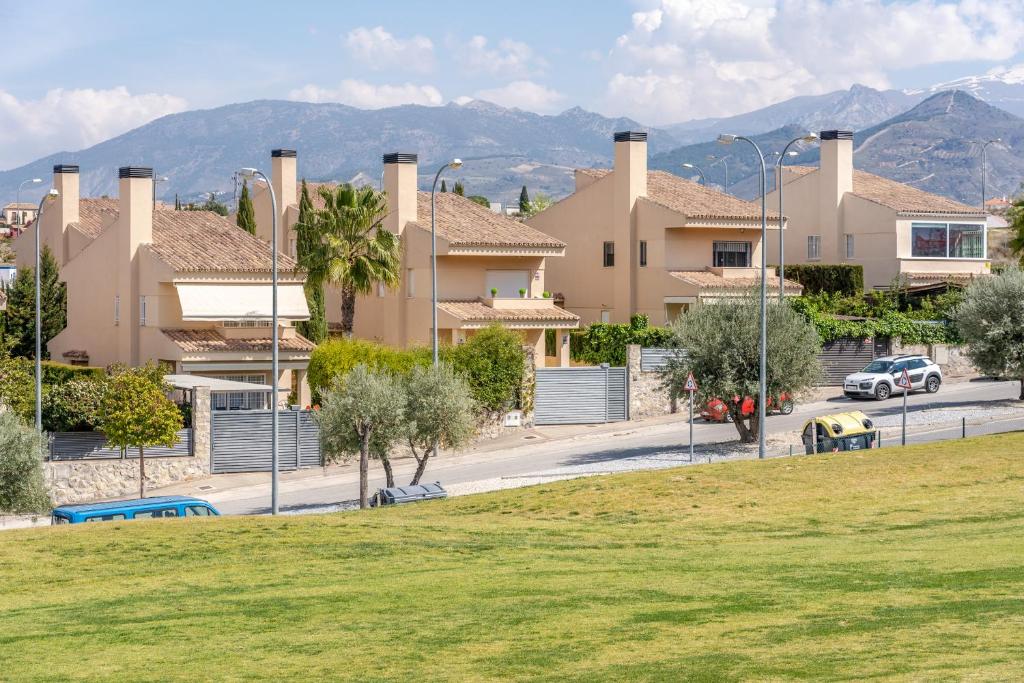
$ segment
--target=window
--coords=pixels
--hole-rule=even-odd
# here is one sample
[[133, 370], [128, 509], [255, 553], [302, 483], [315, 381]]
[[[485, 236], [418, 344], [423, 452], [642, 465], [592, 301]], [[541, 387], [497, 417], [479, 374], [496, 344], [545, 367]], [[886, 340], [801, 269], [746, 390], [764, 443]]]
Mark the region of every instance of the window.
[[178, 517], [178, 513], [176, 508], [165, 508], [161, 509], [149, 510], [135, 512], [133, 516], [134, 519], [142, 519], [169, 518]]
[[118, 295], [115, 295], [114, 300], [114, 324], [115, 326], [119, 325], [120, 317], [120, 299]]
[[272, 327], [272, 320], [260, 319], [246, 319], [244, 320], [228, 320], [222, 321], [222, 326], [225, 328], [268, 328]]
[[415, 293], [414, 270], [410, 268], [411, 269], [407, 269], [406, 285], [407, 287], [407, 297], [414, 297]]
[[139, 297], [139, 323], [140, 327], [146, 326], [146, 298], [144, 295]]
[[[251, 392], [214, 392], [211, 396], [213, 410], [257, 410], [266, 408], [266, 393], [261, 391]], [[266, 378], [265, 374], [253, 374], [251, 375], [225, 375], [221, 379], [258, 384], [266, 384]]]
[[752, 243], [748, 242], [721, 242], [717, 241], [713, 243], [713, 265], [716, 267], [750, 267], [751, 259]]
[[289, 254], [293, 259], [297, 259], [297, 240], [293, 238], [289, 240]]
[[854, 235], [847, 234], [845, 239], [846, 245], [846, 259], [853, 259], [855, 256], [855, 244]]
[[185, 507], [185, 517], [196, 516], [211, 516], [211, 512], [210, 509], [203, 506], [193, 505]]
[[984, 224], [978, 223], [967, 224], [951, 223], [916, 223], [911, 224], [911, 256], [926, 258], [970, 258], [981, 259], [986, 258], [986, 234]]
[[614, 267], [614, 242], [603, 242], [603, 267]]
[[606, 324], [611, 322], [610, 311], [606, 310], [601, 310], [601, 322]]
[[639, 241], [639, 264], [642, 268], [647, 266], [647, 241]]
[[821, 237], [818, 235], [809, 235], [807, 238], [807, 258], [810, 260], [819, 260], [821, 257]]
[[90, 516], [84, 519], [85, 522], [117, 521], [125, 519], [125, 515], [118, 513], [119, 514], [97, 515]]

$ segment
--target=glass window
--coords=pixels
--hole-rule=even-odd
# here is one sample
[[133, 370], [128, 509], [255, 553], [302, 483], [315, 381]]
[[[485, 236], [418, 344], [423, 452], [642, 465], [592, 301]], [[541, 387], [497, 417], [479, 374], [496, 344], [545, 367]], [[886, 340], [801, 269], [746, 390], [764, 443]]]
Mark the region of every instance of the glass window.
[[949, 224], [949, 258], [985, 258], [985, 241], [984, 226], [980, 224]]
[[162, 509], [158, 509], [142, 511], [139, 511], [134, 514], [135, 519], [169, 518], [178, 516], [176, 508], [164, 508]]
[[411, 269], [407, 269], [407, 276], [406, 280], [407, 290], [407, 297], [415, 297], [415, 291], [414, 270], [410, 268]]
[[752, 244], [751, 242], [719, 242], [717, 241], [713, 243], [713, 265], [716, 267], [750, 267]]
[[865, 367], [863, 368], [862, 372], [867, 373], [886, 373], [892, 365], [891, 361], [876, 360], [870, 363]]
[[639, 241], [639, 265], [643, 267], [647, 266], [647, 241]]
[[68, 518], [61, 515], [52, 515], [52, 525], [68, 524], [71, 522]]
[[614, 267], [614, 242], [603, 242], [603, 267]]
[[185, 517], [194, 516], [209, 516], [212, 514], [210, 510], [204, 506], [191, 505], [185, 508]]
[[913, 223], [911, 231], [912, 247], [912, 257], [920, 257], [945, 258], [947, 254], [947, 225], [943, 223]]
[[601, 322], [606, 324], [610, 322], [610, 311], [604, 309], [601, 313]]
[[855, 244], [854, 235], [846, 234], [846, 258], [851, 259], [855, 257]]
[[817, 235], [809, 235], [807, 238], [807, 258], [810, 260], [816, 260], [821, 258], [820, 253], [821, 249], [820, 244], [821, 237]]
[[88, 523], [92, 522], [111, 521], [125, 520], [125, 514], [108, 514], [106, 515], [96, 515], [87, 517], [84, 521]]
[[926, 367], [928, 364], [926, 360], [922, 359], [914, 359], [909, 361], [907, 365], [910, 370], [920, 369]]

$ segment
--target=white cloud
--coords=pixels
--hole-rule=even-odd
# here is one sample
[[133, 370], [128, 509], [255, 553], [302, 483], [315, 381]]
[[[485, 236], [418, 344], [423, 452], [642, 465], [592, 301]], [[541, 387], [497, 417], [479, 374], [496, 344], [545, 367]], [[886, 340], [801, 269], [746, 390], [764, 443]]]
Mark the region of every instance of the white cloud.
[[499, 88], [479, 90], [475, 94], [476, 98], [492, 102], [507, 107], [514, 107], [540, 113], [548, 113], [556, 110], [563, 102], [565, 98], [562, 94], [554, 90], [528, 80], [517, 80]]
[[8, 168], [29, 162], [41, 155], [63, 150], [79, 150], [115, 136], [167, 114], [183, 111], [188, 106], [184, 99], [172, 95], [151, 93], [134, 95], [122, 86], [105, 90], [85, 89], [51, 89], [39, 100], [23, 100], [0, 89], [0, 168]]
[[335, 102], [367, 109], [375, 109], [404, 104], [417, 104], [435, 106], [442, 104], [443, 99], [439, 90], [431, 85], [420, 85], [409, 83], [394, 85], [385, 84], [378, 85], [355, 79], [345, 79], [335, 88], [326, 88], [311, 84], [289, 92], [289, 99], [308, 102]]
[[466, 43], [456, 48], [460, 63], [467, 72], [473, 74], [483, 73], [498, 77], [513, 78], [524, 77], [534, 73], [543, 71], [547, 65], [545, 60], [535, 54], [530, 46], [525, 43], [508, 39], [500, 40], [495, 47], [490, 46], [487, 38], [481, 35], [475, 35]]
[[345, 43], [351, 55], [375, 70], [394, 68], [426, 73], [434, 68], [434, 46], [430, 39], [419, 34], [407, 39], [398, 38], [380, 26], [371, 28], [363, 27], [355, 28], [346, 35]]
[[1019, 10], [1019, 0], [963, 0], [955, 5], [941, 0], [716, 0], [649, 0], [644, 10], [634, 13], [630, 30], [617, 39], [608, 62], [617, 66], [606, 93], [607, 108], [655, 123], [734, 114], [800, 95], [819, 94], [859, 83], [880, 88], [890, 87], [889, 72], [949, 62], [1008, 59], [1024, 48], [1024, 15]]

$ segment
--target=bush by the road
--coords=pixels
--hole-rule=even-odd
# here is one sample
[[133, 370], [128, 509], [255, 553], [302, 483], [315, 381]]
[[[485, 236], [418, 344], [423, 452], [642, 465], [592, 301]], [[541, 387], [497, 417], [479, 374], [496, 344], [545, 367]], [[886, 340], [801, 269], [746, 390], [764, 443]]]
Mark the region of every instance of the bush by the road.
[[665, 347], [671, 339], [670, 329], [650, 326], [646, 315], [638, 314], [632, 317], [629, 324], [592, 323], [587, 329], [571, 332], [570, 343], [570, 353], [574, 360], [595, 365], [606, 363], [613, 366], [623, 366], [626, 362], [626, 346], [635, 344], [645, 347]]
[[864, 290], [863, 266], [848, 264], [793, 264], [784, 266], [784, 274], [786, 279], [800, 283], [803, 287], [804, 294], [830, 293], [846, 296], [857, 296], [863, 294]]
[[50, 501], [43, 478], [42, 461], [42, 440], [33, 428], [25, 425], [15, 413], [9, 411], [0, 413], [0, 513], [26, 514], [47, 512], [50, 507]]

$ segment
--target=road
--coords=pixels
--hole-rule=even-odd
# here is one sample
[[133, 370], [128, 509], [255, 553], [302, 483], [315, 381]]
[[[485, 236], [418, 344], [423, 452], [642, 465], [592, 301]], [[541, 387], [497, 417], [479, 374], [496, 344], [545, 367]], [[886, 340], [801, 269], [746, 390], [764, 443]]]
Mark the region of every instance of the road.
[[[524, 445], [504, 451], [443, 456], [430, 463], [425, 481], [441, 481], [445, 486], [508, 478], [534, 478], [537, 482], [573, 474], [610, 472], [689, 464], [687, 422], [681, 421], [651, 426], [622, 423], [621, 430], [612, 433]], [[358, 495], [358, 473], [355, 466], [326, 470], [324, 475], [280, 482], [280, 510], [293, 513], [323, 510], [354, 500]], [[1019, 386], [1016, 382], [976, 381], [945, 385], [938, 394], [913, 394], [907, 399], [910, 414], [926, 409], [943, 408], [956, 415], [959, 407], [969, 413], [975, 405], [1017, 399]], [[900, 415], [903, 398], [895, 397], [886, 402], [854, 401], [841, 397], [800, 406], [789, 416], [776, 415], [768, 417], [768, 435], [797, 431], [811, 415], [860, 409], [875, 419]], [[269, 510], [269, 483], [203, 494], [225, 514], [266, 514]], [[704, 462], [710, 453], [715, 459], [737, 449], [720, 444], [737, 438], [734, 426], [726, 424], [708, 424], [697, 421], [693, 430], [697, 462]], [[969, 426], [971, 435], [1024, 429], [1024, 413], [990, 417]], [[915, 443], [960, 437], [960, 426], [952, 421], [939, 425], [920, 425], [910, 430], [908, 442]], [[396, 480], [407, 483], [416, 464], [410, 459], [394, 460]], [[899, 444], [899, 427], [883, 428], [883, 447]], [[371, 468], [370, 492], [385, 484], [379, 467]], [[768, 455], [777, 456], [788, 454], [788, 444], [771, 443]], [[799, 453], [800, 445], [794, 440], [794, 451]]]

